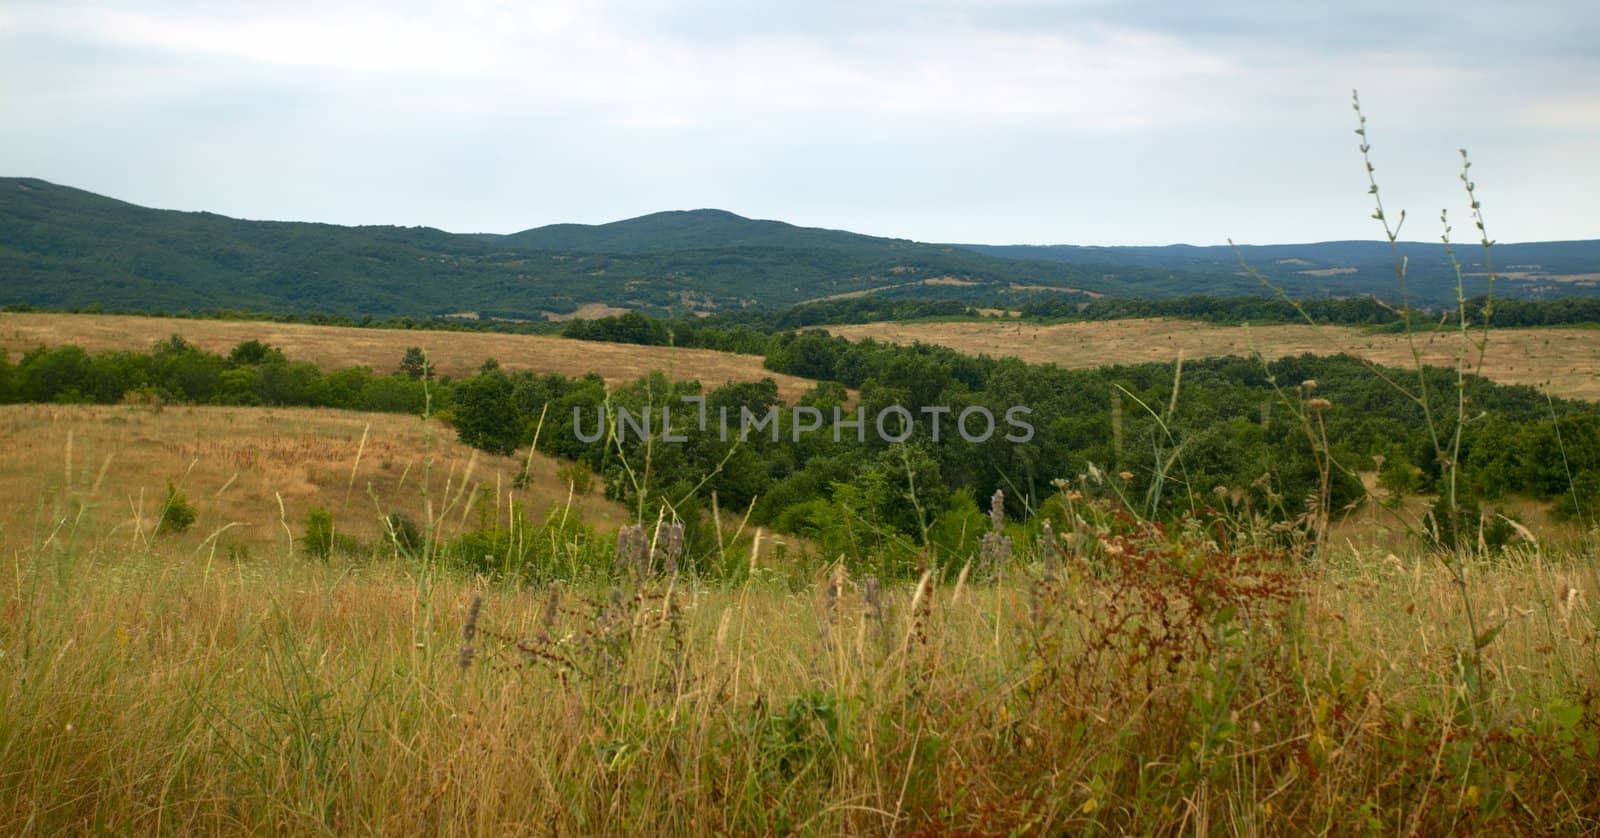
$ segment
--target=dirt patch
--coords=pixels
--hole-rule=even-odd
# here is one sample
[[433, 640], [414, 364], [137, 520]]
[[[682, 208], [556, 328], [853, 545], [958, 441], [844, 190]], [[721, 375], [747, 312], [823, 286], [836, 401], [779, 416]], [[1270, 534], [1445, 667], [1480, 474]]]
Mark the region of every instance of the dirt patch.
[[590, 320], [613, 316], [618, 316], [628, 313], [630, 309], [611, 306], [603, 303], [586, 303], [579, 306], [574, 312], [566, 314], [559, 314], [548, 312], [544, 313], [546, 319], [556, 322], [564, 322], [576, 319]]

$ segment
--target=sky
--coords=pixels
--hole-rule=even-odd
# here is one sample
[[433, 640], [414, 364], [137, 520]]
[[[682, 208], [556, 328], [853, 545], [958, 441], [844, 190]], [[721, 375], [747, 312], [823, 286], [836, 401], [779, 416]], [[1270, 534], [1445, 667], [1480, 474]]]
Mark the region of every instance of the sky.
[[432, 226], [456, 232], [510, 232], [555, 222], [601, 223], [661, 210], [715, 207], [754, 217], [927, 241], [1050, 244], [1266, 243], [1380, 238], [1356, 138], [1351, 90], [1360, 89], [1378, 181], [1391, 216], [1407, 210], [1403, 238], [1436, 241], [1447, 208], [1458, 239], [1474, 240], [1457, 149], [1468, 148], [1490, 236], [1502, 242], [1600, 237], [1600, 5], [1591, 0], [1522, 3], [1347, 0], [1314, 4], [1173, 0], [1123, 2], [739, 0], [555, 0], [348, 4], [286, 0], [194, 3], [7, 0], [0, 7], [0, 175], [37, 177], [149, 206], [261, 219]]

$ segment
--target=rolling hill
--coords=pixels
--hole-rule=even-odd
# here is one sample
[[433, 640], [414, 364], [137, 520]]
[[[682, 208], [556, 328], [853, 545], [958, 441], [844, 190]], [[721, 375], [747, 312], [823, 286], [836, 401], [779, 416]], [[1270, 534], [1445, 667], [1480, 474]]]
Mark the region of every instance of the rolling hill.
[[[1119, 247], [1002, 245], [961, 245], [969, 250], [993, 256], [1084, 266], [1111, 265], [1157, 271], [1212, 273], [1238, 271], [1240, 256], [1264, 275], [1299, 296], [1336, 296], [1373, 295], [1392, 300], [1397, 294], [1393, 252], [1387, 243], [1376, 241], [1337, 241], [1305, 244], [1243, 245], [1236, 254], [1232, 247], [1187, 245]], [[1495, 244], [1492, 252], [1498, 280], [1495, 294], [1530, 299], [1600, 295], [1600, 240]], [[1399, 242], [1399, 250], [1407, 260], [1407, 275], [1414, 301], [1425, 305], [1448, 304], [1454, 299], [1455, 274], [1442, 242]], [[1461, 242], [1455, 246], [1455, 257], [1462, 263], [1468, 297], [1487, 291], [1485, 253], [1475, 242]]]
[[[241, 220], [210, 213], [156, 210], [32, 178], [0, 178], [0, 303], [62, 309], [100, 308], [151, 313], [238, 311], [387, 318], [458, 315], [540, 321], [595, 304], [680, 315], [788, 307], [805, 301], [872, 294], [1006, 306], [1047, 295], [1071, 298], [1267, 294], [1255, 279], [1242, 273], [1229, 247], [1108, 248], [930, 244], [759, 220], [713, 209], [665, 212], [602, 225], [557, 224], [510, 234], [455, 234], [436, 229]], [[1297, 296], [1398, 296], [1385, 247], [1366, 242], [1246, 247], [1246, 257]], [[1600, 294], [1600, 241], [1502, 245], [1496, 252], [1505, 281], [1496, 293], [1527, 297]], [[1426, 306], [1453, 301], [1453, 280], [1438, 245], [1405, 244], [1412, 257], [1412, 301]], [[1469, 272], [1481, 253], [1464, 246]]]
[[435, 229], [238, 220], [210, 213], [155, 210], [35, 179], [0, 178], [0, 303], [71, 309], [98, 304], [108, 309], [153, 312], [232, 310], [386, 317], [426, 317], [468, 312], [491, 317], [533, 320], [593, 303], [680, 314], [746, 308], [780, 308], [810, 299], [888, 289], [928, 289], [972, 295], [1048, 290], [1077, 294], [1182, 293], [1214, 281], [1247, 287], [1238, 277], [1197, 277], [1136, 268], [1114, 269], [1000, 258], [949, 245], [931, 245], [753, 220], [716, 210], [664, 213], [603, 226], [559, 225], [508, 235], [454, 234]]
[[926, 245], [909, 240], [875, 237], [838, 230], [802, 227], [778, 221], [749, 219], [718, 208], [684, 211], [666, 211], [600, 225], [558, 224], [535, 228], [505, 236], [485, 235], [487, 239], [530, 249], [610, 253], [636, 253], [740, 247], [821, 248], [859, 252], [935, 250], [945, 252], [949, 249]]

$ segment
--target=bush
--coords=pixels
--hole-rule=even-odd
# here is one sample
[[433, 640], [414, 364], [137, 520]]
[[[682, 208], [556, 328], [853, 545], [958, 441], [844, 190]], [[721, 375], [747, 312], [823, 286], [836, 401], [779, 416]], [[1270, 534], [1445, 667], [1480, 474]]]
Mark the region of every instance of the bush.
[[157, 528], [157, 534], [181, 533], [187, 530], [197, 518], [198, 512], [187, 500], [184, 494], [169, 480], [167, 490], [167, 496], [162, 509], [161, 518]]
[[423, 537], [417, 524], [408, 514], [396, 512], [388, 516], [388, 527], [393, 537], [393, 542], [400, 555], [409, 557], [417, 555], [423, 544]]
[[1480, 546], [1489, 551], [1496, 551], [1505, 547], [1516, 535], [1515, 529], [1497, 509], [1484, 513], [1476, 499], [1465, 498], [1458, 501], [1453, 527], [1447, 498], [1441, 497], [1430, 508], [1427, 523], [1429, 534], [1440, 548], [1452, 550], [1459, 546], [1470, 550]]
[[308, 555], [317, 559], [327, 560], [331, 554], [334, 542], [333, 519], [328, 511], [319, 507], [314, 507], [307, 513], [306, 528], [302, 543]]
[[586, 495], [592, 490], [593, 472], [580, 462], [567, 462], [557, 468], [557, 477], [563, 482], [570, 486], [575, 495]]
[[1396, 497], [1418, 493], [1422, 489], [1425, 475], [1421, 468], [1398, 457], [1393, 457], [1385, 460], [1379, 472], [1379, 485]]

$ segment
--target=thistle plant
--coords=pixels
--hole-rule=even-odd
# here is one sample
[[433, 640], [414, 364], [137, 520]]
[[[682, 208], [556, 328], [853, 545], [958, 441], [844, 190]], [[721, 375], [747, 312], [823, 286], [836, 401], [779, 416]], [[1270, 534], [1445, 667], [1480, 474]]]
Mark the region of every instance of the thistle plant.
[[986, 574], [994, 574], [1010, 559], [1012, 546], [1011, 539], [1003, 533], [1005, 496], [1003, 490], [997, 489], [992, 496], [989, 513], [990, 531], [983, 534], [980, 547], [981, 565]]

